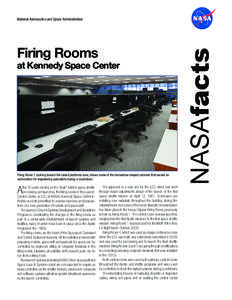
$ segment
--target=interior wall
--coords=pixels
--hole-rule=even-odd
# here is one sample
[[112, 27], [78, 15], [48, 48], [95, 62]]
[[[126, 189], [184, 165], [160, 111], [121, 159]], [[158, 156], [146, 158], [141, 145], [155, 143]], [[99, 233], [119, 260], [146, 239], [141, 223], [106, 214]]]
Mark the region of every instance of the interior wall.
[[79, 89], [81, 88], [75, 89], [63, 88], [57, 87], [37, 86], [19, 86], [18, 89], [20, 91], [19, 94], [22, 95], [67, 95], [65, 96], [72, 95], [82, 95], [89, 94], [89, 95], [93, 94], [93, 91], [89, 89]]

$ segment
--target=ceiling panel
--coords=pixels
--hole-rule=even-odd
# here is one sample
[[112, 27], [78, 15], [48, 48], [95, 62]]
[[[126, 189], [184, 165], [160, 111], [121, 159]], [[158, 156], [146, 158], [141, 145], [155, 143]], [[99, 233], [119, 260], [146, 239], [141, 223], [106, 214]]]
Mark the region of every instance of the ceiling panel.
[[129, 76], [125, 75], [121, 76], [104, 76], [99, 76], [18, 76], [18, 85], [38, 85], [59, 86], [83, 87], [84, 86], [93, 87], [105, 85], [116, 85], [139, 84], [144, 84], [167, 83], [172, 83], [177, 82], [177, 75], [150, 75], [144, 76], [140, 75], [134, 76]]

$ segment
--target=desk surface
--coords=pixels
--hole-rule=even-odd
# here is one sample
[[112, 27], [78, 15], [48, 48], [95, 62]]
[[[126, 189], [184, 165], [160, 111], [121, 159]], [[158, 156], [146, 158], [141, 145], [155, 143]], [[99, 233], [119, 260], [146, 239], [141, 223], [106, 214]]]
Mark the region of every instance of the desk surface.
[[[17, 164], [19, 165], [34, 158], [47, 152], [53, 149], [55, 143], [60, 139], [71, 134], [75, 133], [76, 130], [88, 125], [96, 125], [96, 129], [104, 125], [113, 121], [115, 120], [111, 117], [109, 122], [101, 121], [96, 121], [98, 120], [89, 121], [79, 124], [70, 127], [54, 133], [23, 142], [28, 148], [19, 152], [18, 151], [18, 155]], [[130, 114], [136, 112], [136, 110], [130, 109], [131, 110], [127, 113], [121, 113], [122, 117]], [[40, 148], [34, 147], [39, 144], [40, 144], [44, 145]], [[108, 117], [110, 116], [105, 116]]]
[[160, 144], [158, 150], [154, 159], [153, 164], [156, 163], [163, 165], [168, 166], [175, 168], [177, 168], [177, 131], [173, 130], [166, 129]]

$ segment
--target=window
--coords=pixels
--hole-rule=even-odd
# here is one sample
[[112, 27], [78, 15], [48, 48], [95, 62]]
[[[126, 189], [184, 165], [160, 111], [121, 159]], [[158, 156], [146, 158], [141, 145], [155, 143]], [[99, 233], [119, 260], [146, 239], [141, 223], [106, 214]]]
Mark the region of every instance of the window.
[[168, 83], [168, 89], [177, 89], [177, 83], [176, 82], [174, 83]]

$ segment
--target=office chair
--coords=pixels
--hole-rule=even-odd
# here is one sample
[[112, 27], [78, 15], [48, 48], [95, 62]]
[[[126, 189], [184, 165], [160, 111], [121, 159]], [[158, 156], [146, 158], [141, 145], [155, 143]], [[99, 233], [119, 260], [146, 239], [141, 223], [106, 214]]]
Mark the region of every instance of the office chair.
[[106, 160], [109, 156], [113, 157], [117, 159], [121, 162], [123, 161], [121, 157], [118, 155], [118, 151], [123, 152], [124, 152], [123, 148], [121, 148], [122, 143], [122, 139], [119, 133], [121, 126], [121, 120], [119, 120], [109, 125], [108, 131], [105, 133], [99, 133], [95, 132], [91, 134], [96, 138], [96, 143], [98, 146], [99, 150], [94, 153], [97, 155], [101, 154], [102, 156], [100, 160], [100, 162], [103, 166], [105, 164]]
[[148, 137], [140, 132], [146, 130], [145, 124], [146, 126], [147, 119], [148, 117], [147, 112], [140, 110], [139, 110], [134, 114], [134, 118], [132, 120], [131, 118], [127, 120], [123, 128], [129, 132], [126, 138], [127, 141], [130, 135], [136, 137], [136, 142], [139, 142], [139, 137], [142, 136], [148, 139]]
[[158, 99], [160, 100], [157, 100], [156, 105], [158, 109], [159, 113], [162, 112], [162, 100]]
[[153, 114], [153, 110], [152, 106], [147, 104], [148, 105], [141, 105], [140, 104], [139, 109], [146, 112], [147, 114], [147, 118], [146, 123], [149, 127], [152, 123]]
[[82, 139], [77, 139], [77, 134], [73, 134], [71, 135], [61, 139], [56, 142], [53, 149], [57, 155], [57, 158], [56, 158], [49, 162], [44, 166], [43, 166], [41, 170], [44, 171], [73, 171], [80, 170], [80, 164], [81, 158], [85, 151], [87, 150], [88, 146], [85, 142], [84, 144]]
[[[159, 115], [159, 111], [160, 113], [159, 108], [159, 107], [157, 103], [153, 105], [153, 114], [154, 116]], [[157, 102], [157, 101], [156, 100], [156, 102]]]

